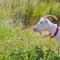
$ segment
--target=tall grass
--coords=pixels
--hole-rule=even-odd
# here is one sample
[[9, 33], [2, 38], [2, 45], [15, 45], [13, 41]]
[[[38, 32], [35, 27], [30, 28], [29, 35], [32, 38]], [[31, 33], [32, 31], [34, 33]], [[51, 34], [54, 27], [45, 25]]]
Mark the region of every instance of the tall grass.
[[27, 30], [21, 30], [21, 27], [20, 26], [22, 21], [24, 27], [25, 26], [32, 26], [37, 23], [42, 16], [49, 15], [49, 14], [56, 15], [60, 21], [60, 3], [56, 2], [58, 1], [52, 0], [54, 1], [50, 0], [49, 1], [47, 0], [42, 0], [44, 1], [40, 0], [17, 0], [19, 1], [15, 0], [1, 0], [0, 3], [0, 8], [1, 6], [0, 11], [0, 60], [59, 60], [60, 58], [58, 54], [56, 53], [58, 53], [57, 48], [58, 48], [58, 44], [56, 43], [55, 39], [52, 39], [50, 42], [48, 37], [46, 38], [40, 38], [40, 34], [39, 36], [36, 32], [36, 35], [31, 29]]
[[[9, 60], [13, 59], [14, 60], [21, 60], [19, 59], [24, 60], [35, 60], [44, 59], [47, 60], [45, 59], [51, 60], [49, 59], [53, 60], [58, 59], [59, 60], [60, 58], [58, 54], [58, 48], [57, 50], [58, 46], [55, 40], [56, 39], [51, 39], [51, 41], [49, 41], [49, 38], [41, 38], [36, 35], [35, 34], [33, 31], [27, 30], [25, 31], [24, 29], [23, 31], [16, 29], [13, 30], [15, 31], [11, 30], [4, 29], [1, 31], [2, 35], [0, 33], [0, 36], [2, 36], [2, 38], [0, 38], [0, 56], [1, 58], [0, 59], [3, 60], [8, 60], [9, 58]], [[3, 38], [5, 39], [2, 39]]]
[[9, 1], [11, 0], [7, 1], [7, 0], [2, 1], [4, 0], [0, 1], [1, 3], [0, 8], [1, 6], [0, 11], [0, 20], [5, 20], [6, 18], [9, 22], [11, 20], [14, 25], [15, 23], [15, 26], [20, 26], [20, 23], [18, 22], [23, 22], [23, 25], [26, 26], [30, 26], [31, 24], [31, 26], [35, 24], [39, 19], [40, 18], [43, 16], [50, 14], [55, 15], [57, 16], [60, 21], [60, 16], [59, 18], [60, 14], [60, 3], [57, 2], [59, 1], [53, 0], [54, 1], [50, 0], [47, 2], [47, 0], [43, 0], [42, 2], [42, 0], [38, 0], [37, 2], [37, 0], [33, 0], [29, 1], [30, 0], [25, 0], [21, 1], [23, 0], [17, 0], [19, 1], [15, 0], [16, 1], [13, 0]]

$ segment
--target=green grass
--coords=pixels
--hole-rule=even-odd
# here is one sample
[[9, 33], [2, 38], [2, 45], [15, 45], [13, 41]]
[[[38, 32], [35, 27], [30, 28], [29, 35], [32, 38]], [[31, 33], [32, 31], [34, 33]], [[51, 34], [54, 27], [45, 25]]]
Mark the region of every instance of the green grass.
[[46, 59], [44, 60], [48, 59], [51, 60], [58, 59], [59, 60], [60, 59], [58, 54], [58, 50], [57, 47], [58, 49], [58, 44], [57, 44], [55, 39], [51, 39], [49, 42], [49, 38], [40, 38], [40, 35], [39, 34], [34, 32], [31, 30], [19, 30], [19, 28], [10, 29], [8, 28], [9, 29], [3, 28], [0, 27], [1, 30], [0, 31], [1, 32], [0, 35], [0, 60], [35, 60], [44, 59], [42, 60]]
[[[37, 0], [35, 1], [36, 0], [32, 1], [34, 0], [28, 1], [29, 0], [25, 1], [26, 0], [22, 1], [18, 0], [17, 2], [17, 0], [13, 1], [13, 0], [9, 2], [5, 0], [2, 2], [1, 3], [0, 8], [1, 6], [0, 13], [0, 60], [60, 60], [60, 58], [58, 54], [58, 44], [55, 39], [53, 39], [49, 40], [49, 37], [45, 38], [41, 38], [41, 36], [37, 33], [33, 32], [31, 29], [25, 30], [20, 30], [20, 24], [20, 20], [23, 20], [28, 23], [27, 24], [28, 26], [29, 24], [28, 28], [31, 24], [31, 26], [37, 23], [38, 20], [39, 22], [39, 18], [46, 15], [53, 14], [51, 15], [55, 15], [59, 18], [57, 19], [60, 20], [60, 3], [59, 3], [56, 1], [48, 3], [45, 1], [46, 2]], [[17, 28], [12, 28], [15, 27]], [[26, 25], [26, 23], [24, 24]], [[17, 27], [18, 25], [19, 27]]]

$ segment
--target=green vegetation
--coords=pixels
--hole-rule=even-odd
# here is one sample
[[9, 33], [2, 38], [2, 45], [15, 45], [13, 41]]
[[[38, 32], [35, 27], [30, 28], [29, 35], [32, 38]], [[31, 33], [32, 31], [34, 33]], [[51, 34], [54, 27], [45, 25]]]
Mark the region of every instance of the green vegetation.
[[[1, 28], [2, 29], [0, 35], [0, 60], [48, 60], [46, 59], [51, 60], [59, 60], [60, 58], [60, 56], [58, 54], [58, 44], [57, 44], [55, 39], [51, 39], [49, 42], [49, 38], [40, 38], [40, 37], [38, 33], [35, 33], [31, 30], [22, 30], [22, 31], [18, 29], [20, 28], [15, 28], [12, 30], [4, 28], [5, 29]], [[36, 34], [38, 35], [35, 35]]]
[[49, 15], [50, 14], [55, 15], [59, 18], [57, 19], [60, 20], [60, 2], [59, 4], [60, 1], [58, 0], [42, 0], [44, 1], [40, 0], [36, 1], [38, 0], [17, 0], [19, 1], [15, 0], [3, 0], [5, 1], [1, 0], [0, 3], [0, 8], [1, 6], [0, 11], [0, 20], [5, 20], [3, 21], [8, 20], [8, 23], [9, 21], [11, 25], [12, 23], [14, 27], [19, 26], [20, 26], [21, 21], [23, 23], [23, 27], [24, 25], [26, 27], [31, 26], [37, 23], [38, 20], [39, 22], [39, 18], [43, 17], [41, 16]]
[[[57, 19], [60, 20], [60, 1], [58, 0], [0, 0], [0, 60], [60, 60], [60, 55], [58, 53], [58, 45], [55, 39], [51, 39], [49, 42], [49, 37], [45, 38], [40, 38], [40, 35], [38, 33], [34, 33], [32, 30], [33, 29], [29, 29], [32, 28], [30, 27], [37, 23], [42, 16], [48, 15], [50, 14], [55, 15], [59, 18]], [[26, 28], [29, 27], [31, 28], [25, 29], [23, 28]], [[22, 26], [23, 29], [21, 29]]]

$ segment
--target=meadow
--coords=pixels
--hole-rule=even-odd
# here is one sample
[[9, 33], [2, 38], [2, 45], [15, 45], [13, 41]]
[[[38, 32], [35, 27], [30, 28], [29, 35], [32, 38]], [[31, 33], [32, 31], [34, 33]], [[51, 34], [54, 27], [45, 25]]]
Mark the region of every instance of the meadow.
[[20, 28], [16, 28], [12, 29], [8, 28], [8, 29], [0, 27], [0, 33], [1, 31], [0, 36], [0, 60], [60, 60], [60, 57], [58, 53], [58, 45], [55, 39], [51, 39], [49, 42], [49, 37], [45, 38], [42, 38], [40, 34], [36, 32], [36, 33], [31, 29], [24, 30], [20, 30]]
[[51, 15], [49, 14], [57, 16], [57, 17], [60, 22], [60, 0], [17, 0], [19, 1], [15, 0], [0, 0], [0, 60], [60, 60], [60, 52], [58, 52], [58, 45], [57, 41], [53, 38], [54, 39], [49, 40], [49, 37], [43, 38], [45, 37], [41, 37], [41, 36], [38, 32], [34, 32], [32, 29], [32, 28], [39, 20], [42, 16]]

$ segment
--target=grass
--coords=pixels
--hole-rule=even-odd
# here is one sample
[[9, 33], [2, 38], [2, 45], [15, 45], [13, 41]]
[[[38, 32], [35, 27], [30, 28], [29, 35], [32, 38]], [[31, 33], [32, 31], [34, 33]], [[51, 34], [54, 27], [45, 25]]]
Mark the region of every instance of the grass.
[[[48, 55], [49, 58], [48, 59], [52, 59], [56, 57], [55, 56], [58, 58], [58, 51], [57, 47], [58, 49], [58, 44], [57, 44], [55, 39], [51, 39], [50, 42], [48, 37], [46, 38], [40, 38], [40, 35], [38, 33], [32, 32], [34, 31], [27, 29], [29, 30], [19, 30], [19, 28], [9, 29], [10, 28], [6, 29], [4, 27], [4, 29], [0, 27], [1, 30], [0, 31], [1, 32], [0, 35], [0, 60], [39, 60], [41, 58], [47, 59], [47, 58], [45, 52], [46, 51], [48, 51], [49, 54], [51, 50], [52, 51], [55, 52], [51, 54], [53, 55]], [[45, 57], [42, 56], [45, 55]], [[37, 52], [38, 51], [40, 52]]]
[[[0, 8], [1, 6], [0, 13], [0, 60], [60, 60], [60, 58], [58, 54], [58, 44], [55, 39], [53, 39], [49, 40], [49, 37], [45, 38], [40, 38], [42, 37], [38, 34], [40, 33], [36, 33], [32, 31], [32, 29], [25, 30], [21, 30], [19, 29], [21, 28], [16, 26], [20, 26], [20, 20], [23, 20], [28, 23], [27, 25], [31, 26], [35, 24], [36, 24], [40, 17], [51, 14], [54, 15], [55, 15], [59, 18], [57, 19], [60, 20], [60, 3], [59, 3], [56, 1], [48, 3], [43, 1], [36, 1], [38, 0], [34, 1], [36, 0], [32, 1], [27, 1], [29, 0], [25, 1], [23, 1], [17, 0], [19, 1], [15, 0], [16, 1], [11, 0], [13, 1], [3, 1], [3, 5], [1, 1], [1, 5]], [[17, 28], [12, 28], [15, 27]], [[26, 26], [26, 23], [25, 24]]]

